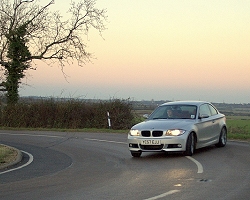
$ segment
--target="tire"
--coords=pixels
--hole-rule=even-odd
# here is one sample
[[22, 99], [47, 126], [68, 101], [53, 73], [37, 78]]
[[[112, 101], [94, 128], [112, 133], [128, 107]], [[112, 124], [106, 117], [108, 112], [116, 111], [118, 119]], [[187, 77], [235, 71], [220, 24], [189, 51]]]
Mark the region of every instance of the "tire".
[[195, 137], [193, 132], [191, 132], [188, 137], [187, 140], [186, 147], [186, 151], [184, 153], [185, 156], [192, 156], [194, 154], [195, 146]]
[[141, 151], [131, 151], [131, 155], [134, 157], [140, 157], [142, 153]]
[[214, 146], [219, 147], [224, 147], [226, 145], [227, 141], [227, 131], [226, 127], [223, 127], [221, 130], [219, 140], [219, 142]]

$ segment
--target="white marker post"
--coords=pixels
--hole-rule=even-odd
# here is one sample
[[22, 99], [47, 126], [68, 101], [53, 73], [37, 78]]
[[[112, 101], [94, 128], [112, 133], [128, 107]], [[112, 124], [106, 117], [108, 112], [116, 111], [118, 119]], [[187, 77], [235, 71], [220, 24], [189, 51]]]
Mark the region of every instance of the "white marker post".
[[108, 124], [110, 130], [111, 128], [111, 122], [109, 112], [107, 112], [108, 120]]

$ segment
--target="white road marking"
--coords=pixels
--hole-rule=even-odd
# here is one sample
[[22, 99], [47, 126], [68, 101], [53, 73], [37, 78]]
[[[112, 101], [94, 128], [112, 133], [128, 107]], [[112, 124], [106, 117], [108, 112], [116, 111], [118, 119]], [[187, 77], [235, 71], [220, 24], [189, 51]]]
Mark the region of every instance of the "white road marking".
[[103, 140], [90, 138], [83, 138], [86, 140], [94, 141], [103, 142], [111, 143], [124, 144], [128, 144], [125, 142], [120, 142], [107, 140]]
[[23, 134], [17, 133], [19, 134], [7, 133], [0, 133], [0, 135], [7, 135], [22, 136], [26, 136], [39, 137], [43, 137], [58, 138], [65, 138], [61, 136], [46, 135], [42, 135], [30, 134]]
[[203, 167], [200, 162], [199, 162], [193, 158], [189, 156], [187, 156], [185, 157], [192, 161], [197, 165], [198, 169], [197, 173], [203, 173]]
[[0, 175], [6, 173], [20, 169], [25, 167], [32, 163], [34, 159], [33, 160], [33, 155], [27, 152], [21, 150], [21, 152], [26, 153], [24, 154], [28, 154], [29, 158], [28, 162], [23, 165], [16, 168], [11, 169], [3, 172], [0, 172]]
[[156, 196], [146, 199], [143, 200], [154, 200], [165, 197], [166, 196], [179, 192], [181, 191], [179, 190], [171, 190], [167, 192], [159, 195], [157, 196]]

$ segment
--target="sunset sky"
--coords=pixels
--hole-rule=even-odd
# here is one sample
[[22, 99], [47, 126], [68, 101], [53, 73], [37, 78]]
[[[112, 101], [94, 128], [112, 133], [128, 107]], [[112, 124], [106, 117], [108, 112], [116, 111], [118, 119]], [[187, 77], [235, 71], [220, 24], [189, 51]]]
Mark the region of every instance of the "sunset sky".
[[[214, 102], [237, 103], [250, 103], [250, 0], [97, 0], [96, 7], [102, 9], [107, 9], [108, 20], [106, 24], [107, 28], [103, 33], [103, 39], [99, 36], [97, 31], [91, 30], [87, 41], [88, 51], [93, 53], [97, 59], [93, 59], [91, 63], [87, 63], [84, 67], [74, 66], [67, 66], [64, 71], [68, 76], [66, 80], [58, 66], [53, 67], [40, 63], [36, 71], [29, 71], [28, 75], [24, 81], [25, 85], [21, 85], [20, 96], [37, 96], [70, 97], [92, 99], [109, 99], [113, 98], [139, 100], [204, 100]], [[57, 0], [55, 5], [63, 14], [69, 6], [70, 0], [61, 1]], [[44, 4], [48, 1], [41, 0]]]

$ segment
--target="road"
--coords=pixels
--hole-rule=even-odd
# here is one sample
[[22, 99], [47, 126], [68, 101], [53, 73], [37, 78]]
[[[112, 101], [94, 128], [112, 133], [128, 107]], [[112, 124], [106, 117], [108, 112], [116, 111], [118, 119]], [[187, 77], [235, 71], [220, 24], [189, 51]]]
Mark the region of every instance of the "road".
[[17, 199], [21, 200], [38, 199], [54, 200], [89, 199], [122, 199], [151, 200], [155, 199], [202, 200], [229, 200], [240, 199], [245, 200], [250, 199], [250, 147], [249, 143], [229, 141], [226, 147], [222, 148], [217, 148], [213, 146], [199, 150], [191, 157], [186, 157], [181, 154], [147, 153], [143, 153], [141, 158], [132, 158], [127, 147], [127, 134], [101, 133], [50, 132], [20, 131], [0, 131], [0, 143], [15, 147], [23, 151], [23, 161], [18, 165], [8, 171], [0, 170], [0, 199], [10, 200]]

